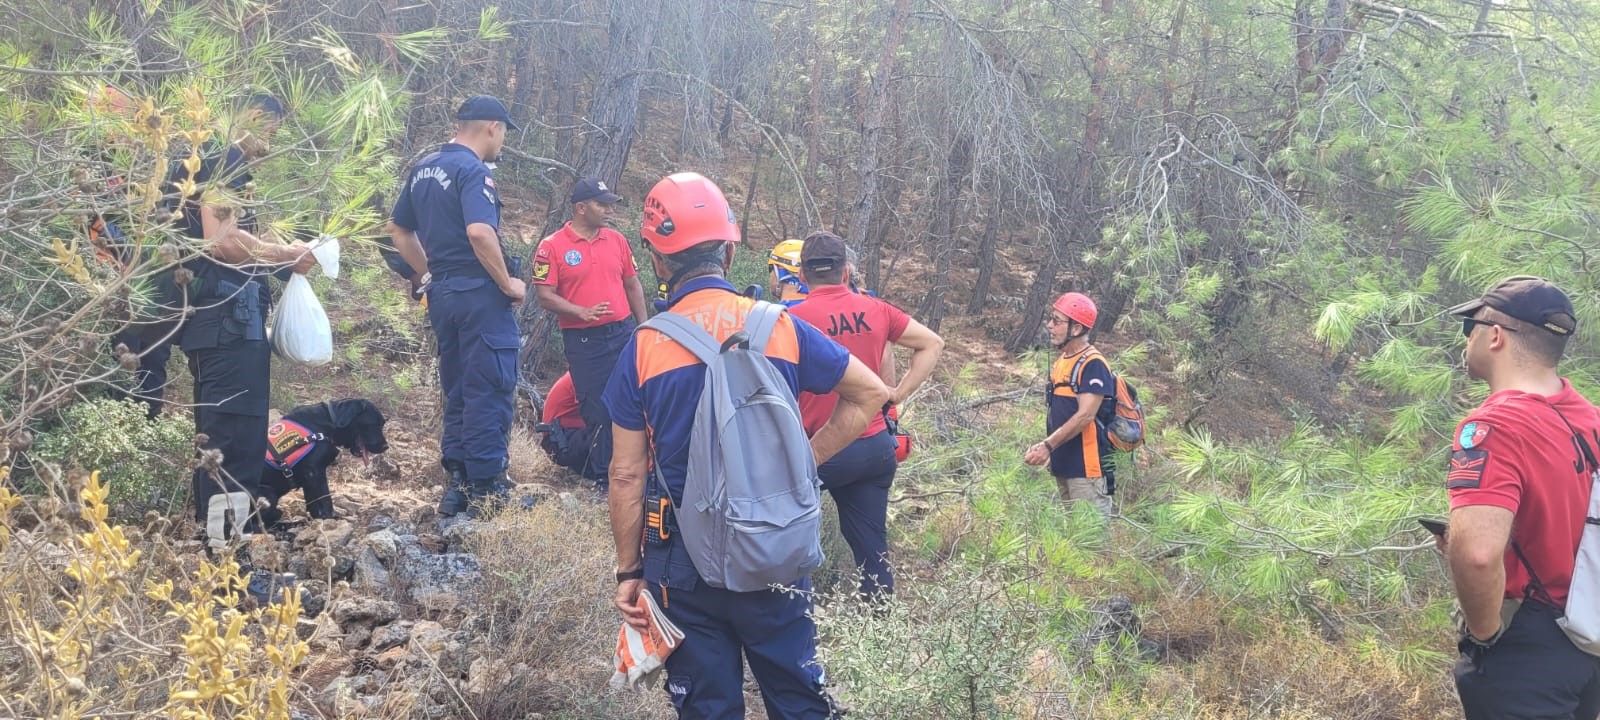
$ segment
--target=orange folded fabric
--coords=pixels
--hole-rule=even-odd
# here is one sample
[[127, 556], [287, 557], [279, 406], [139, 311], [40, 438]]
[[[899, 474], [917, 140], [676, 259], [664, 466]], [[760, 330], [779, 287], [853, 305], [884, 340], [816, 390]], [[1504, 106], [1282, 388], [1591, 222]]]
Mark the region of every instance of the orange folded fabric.
[[644, 611], [648, 622], [648, 632], [640, 631], [625, 623], [620, 631], [615, 655], [615, 672], [610, 682], [611, 688], [618, 689], [625, 687], [638, 689], [642, 684], [648, 685], [663, 667], [666, 659], [684, 638], [684, 634], [662, 613], [648, 590], [643, 590], [638, 594], [637, 607]]

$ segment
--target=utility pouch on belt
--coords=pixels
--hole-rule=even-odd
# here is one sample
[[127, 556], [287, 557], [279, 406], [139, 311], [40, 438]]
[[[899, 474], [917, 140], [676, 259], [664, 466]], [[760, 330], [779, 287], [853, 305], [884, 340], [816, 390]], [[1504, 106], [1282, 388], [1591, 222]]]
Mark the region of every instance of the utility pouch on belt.
[[247, 341], [265, 341], [265, 308], [262, 307], [259, 282], [253, 280], [247, 281], [242, 285], [219, 279], [216, 283], [217, 301], [229, 301], [230, 319], [240, 326], [243, 339]]

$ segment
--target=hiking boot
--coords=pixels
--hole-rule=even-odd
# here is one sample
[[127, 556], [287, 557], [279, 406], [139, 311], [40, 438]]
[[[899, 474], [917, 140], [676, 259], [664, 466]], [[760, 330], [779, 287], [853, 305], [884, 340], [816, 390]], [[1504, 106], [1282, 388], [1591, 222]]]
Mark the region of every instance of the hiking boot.
[[288, 592], [293, 592], [297, 577], [292, 573], [274, 573], [267, 570], [257, 569], [248, 572], [248, 582], [246, 588], [248, 595], [255, 600], [257, 607], [264, 608], [271, 604], [277, 604], [286, 601]]
[[471, 481], [468, 493], [468, 504], [464, 512], [469, 517], [475, 519], [497, 512], [509, 502], [511, 484], [503, 473], [494, 477], [477, 479]]
[[438, 515], [446, 517], [453, 516], [466, 510], [469, 504], [469, 488], [464, 465], [459, 462], [449, 460], [441, 462], [448, 474], [447, 484], [443, 495], [437, 509]]

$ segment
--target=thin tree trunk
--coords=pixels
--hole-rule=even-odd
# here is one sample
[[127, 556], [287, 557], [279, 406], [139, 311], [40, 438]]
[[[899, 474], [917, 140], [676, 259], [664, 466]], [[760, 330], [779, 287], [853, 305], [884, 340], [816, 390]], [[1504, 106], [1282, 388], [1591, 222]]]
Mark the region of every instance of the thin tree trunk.
[[588, 113], [588, 121], [592, 127], [576, 165], [583, 177], [595, 178], [616, 186], [619, 182], [630, 151], [637, 120], [638, 99], [643, 80], [642, 70], [647, 67], [664, 4], [663, 0], [612, 0], [607, 56], [601, 81], [597, 84]]
[[955, 247], [958, 241], [957, 223], [963, 188], [972, 168], [973, 144], [970, 136], [963, 134], [952, 143], [945, 165], [945, 172], [938, 180], [933, 194], [935, 205], [934, 219], [926, 240], [929, 244], [929, 256], [934, 260], [934, 270], [919, 311], [920, 321], [937, 332], [941, 324], [950, 283], [949, 279]]
[[846, 239], [852, 245], [863, 248], [871, 224], [879, 189], [879, 157], [892, 97], [891, 88], [897, 68], [897, 55], [910, 10], [910, 0], [896, 0], [871, 84], [871, 94], [863, 125], [861, 157], [857, 167], [860, 180], [860, 189], [851, 208], [851, 218]]
[[750, 242], [749, 225], [753, 206], [759, 186], [760, 167], [766, 145], [762, 143], [756, 145], [751, 166], [750, 178], [747, 184], [744, 202], [740, 216], [740, 235], [746, 244]]
[[966, 311], [970, 315], [979, 314], [985, 309], [995, 268], [997, 245], [997, 237], [1000, 231], [1003, 211], [998, 193], [989, 214], [983, 234], [980, 240], [977, 258], [978, 275]]
[[[828, 74], [824, 65], [827, 55], [822, 47], [814, 45], [812, 51], [808, 98], [808, 116], [806, 124], [806, 161], [804, 177], [808, 187], [815, 187], [821, 160], [821, 139], [824, 120], [823, 104], [824, 88], [824, 76]], [[814, 28], [817, 21], [816, 3], [812, 3], [811, 15]]]
[[[1179, 0], [1168, 31], [1167, 65], [1163, 68], [1163, 89], [1162, 107], [1168, 123], [1174, 122], [1176, 82], [1177, 71], [1181, 66], [1180, 53], [1182, 31], [1189, 3], [1185, 0]], [[1206, 68], [1202, 67], [1196, 76], [1203, 76]]]
[[[1052, 229], [1059, 228], [1061, 224], [1070, 223], [1065, 233], [1052, 233], [1053, 239], [1065, 234], [1069, 239], [1068, 244], [1088, 243], [1094, 239], [1092, 231], [1098, 223], [1090, 220], [1093, 198], [1097, 196], [1089, 184], [1094, 177], [1095, 160], [1105, 120], [1105, 80], [1108, 70], [1110, 40], [1102, 29], [1092, 52], [1090, 83], [1090, 105], [1085, 121], [1084, 138], [1076, 157], [1074, 175], [1066, 187], [1052, 190], [1069, 201], [1058, 204], [1058, 217], [1051, 222]], [[1008, 350], [1016, 352], [1031, 345], [1041, 326], [1047, 305], [1051, 298], [1065, 249], [1055, 240], [1030, 288], [1024, 308], [1022, 322], [1007, 345]], [[1113, 12], [1113, 0], [1100, 0], [1101, 28], [1109, 27]]]

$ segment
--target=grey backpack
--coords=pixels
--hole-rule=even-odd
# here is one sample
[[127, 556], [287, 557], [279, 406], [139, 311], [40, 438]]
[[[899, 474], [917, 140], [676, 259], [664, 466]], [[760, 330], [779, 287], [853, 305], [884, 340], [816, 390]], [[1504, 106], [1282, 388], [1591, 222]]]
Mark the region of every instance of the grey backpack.
[[644, 324], [693, 352], [706, 366], [705, 383], [694, 417], [682, 503], [674, 508], [679, 534], [700, 576], [712, 586], [742, 593], [795, 582], [822, 564], [820, 483], [809, 441], [801, 421], [797, 400], [785, 379], [763, 352], [784, 308], [758, 301], [748, 315], [744, 328], [720, 345], [699, 325], [680, 315], [663, 312]]

